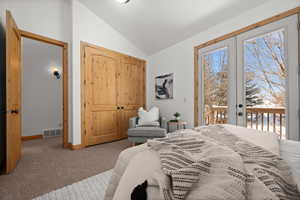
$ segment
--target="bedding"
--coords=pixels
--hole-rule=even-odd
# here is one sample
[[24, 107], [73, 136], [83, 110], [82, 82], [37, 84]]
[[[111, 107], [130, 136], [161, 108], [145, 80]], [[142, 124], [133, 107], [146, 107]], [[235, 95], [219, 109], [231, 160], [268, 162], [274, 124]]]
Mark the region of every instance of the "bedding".
[[143, 144], [141, 145], [129, 148], [121, 152], [119, 156], [115, 166], [111, 177], [110, 182], [106, 190], [106, 194], [105, 195], [104, 200], [112, 200], [118, 186], [121, 178], [126, 170], [129, 163], [135, 155], [139, 154], [141, 152], [149, 150], [146, 144]]
[[[142, 153], [138, 153], [137, 155], [133, 157], [131, 161], [128, 165], [119, 183], [119, 187], [117, 188], [113, 198], [115, 200], [120, 199], [131, 199], [130, 197], [131, 193], [127, 191], [133, 191], [134, 188], [139, 184], [150, 178], [155, 171], [160, 171], [160, 162], [159, 158], [154, 151], [151, 151], [147, 150]], [[155, 199], [152, 195], [151, 199]], [[146, 166], [145, 163], [149, 163]], [[156, 191], [159, 193], [154, 193], [156, 194], [160, 193], [158, 192], [160, 191]]]
[[300, 190], [300, 142], [287, 140], [281, 140], [280, 143], [280, 154], [284, 160], [288, 163], [291, 168], [292, 172], [294, 176], [293, 176], [298, 185], [298, 189]]
[[241, 138], [242, 139], [247, 141], [264, 148], [273, 153], [277, 155], [280, 155], [280, 153], [278, 135], [271, 132], [266, 132], [260, 131], [253, 129], [236, 126], [227, 124], [223, 124], [225, 125], [222, 125], [225, 129], [236, 136]]
[[[157, 170], [152, 164], [156, 162], [152, 162], [147, 161], [147, 156], [143, 156], [143, 154], [147, 155], [150, 151], [146, 144], [125, 150], [120, 155], [115, 168], [114, 173], [107, 191], [105, 199], [108, 200], [114, 199], [118, 200], [122, 196], [124, 200], [130, 199], [128, 195], [128, 191], [132, 191], [133, 186], [143, 183], [142, 179], [149, 179], [150, 184], [155, 185], [155, 179], [150, 180], [150, 176], [156, 173], [156, 177], [163, 177], [162, 171]], [[268, 144], [264, 146], [260, 140], [255, 136], [251, 135], [251, 137], [245, 140], [254, 143], [260, 141], [255, 145], [263, 147], [267, 151], [269, 151], [275, 155], [275, 156], [279, 154], [279, 146], [277, 138], [273, 134], [269, 134], [265, 133], [264, 137]], [[233, 135], [239, 135], [244, 134], [239, 138], [247, 138], [247, 134], [250, 134], [251, 130], [244, 128], [234, 127], [236, 126], [225, 125], [223, 128], [229, 131]], [[158, 187], [148, 187], [147, 192], [153, 196], [148, 199], [164, 199], [158, 194], [161, 194], [157, 188]], [[194, 134], [199, 135], [196, 128], [196, 130], [185, 130], [176, 134], [184, 138], [187, 134], [191, 136]], [[143, 170], [148, 170], [148, 174], [146, 173], [138, 173], [141, 167], [136, 167], [139, 162], [144, 164]], [[259, 133], [258, 137], [262, 136], [260, 132], [253, 130], [255, 131], [254, 135]], [[196, 190], [189, 191], [189, 195], [193, 194]], [[133, 177], [132, 174], [135, 174], [135, 177], [142, 177], [139, 179]], [[126, 188], [124, 185], [131, 186]], [[151, 172], [153, 169], [155, 173]], [[204, 189], [203, 185], [201, 189]], [[127, 197], [125, 194], [127, 191]]]

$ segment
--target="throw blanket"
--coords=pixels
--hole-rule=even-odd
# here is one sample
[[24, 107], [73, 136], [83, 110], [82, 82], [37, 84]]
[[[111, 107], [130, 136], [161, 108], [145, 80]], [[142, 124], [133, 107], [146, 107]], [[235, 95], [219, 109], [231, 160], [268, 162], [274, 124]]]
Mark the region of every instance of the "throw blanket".
[[260, 147], [243, 140], [226, 131], [220, 124], [215, 126], [202, 127], [195, 130], [196, 134], [189, 134], [184, 136], [177, 136], [166, 138], [152, 140], [148, 141], [148, 146], [159, 154], [163, 174], [158, 173], [148, 180], [148, 187], [155, 186], [159, 186], [162, 195], [165, 200], [181, 200], [185, 199], [210, 200], [217, 200], [221, 199], [228, 200], [280, 200], [300, 200], [300, 194], [292, 178], [288, 165], [278, 156]]

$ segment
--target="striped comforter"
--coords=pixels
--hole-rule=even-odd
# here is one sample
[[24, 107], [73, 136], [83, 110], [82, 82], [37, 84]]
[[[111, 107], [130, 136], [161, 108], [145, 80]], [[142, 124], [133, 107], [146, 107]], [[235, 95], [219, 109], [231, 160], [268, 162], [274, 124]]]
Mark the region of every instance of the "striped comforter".
[[201, 127], [193, 134], [183, 136], [176, 136], [148, 141], [148, 146], [153, 150], [157, 151], [159, 155], [163, 174], [158, 176], [154, 176], [148, 180], [148, 187], [159, 187], [163, 197], [166, 200], [181, 200], [185, 199], [192, 200], [213, 200], [217, 199], [236, 200], [280, 200], [300, 200], [300, 195], [296, 185], [293, 180], [289, 167], [280, 157], [260, 147], [245, 141], [225, 130], [220, 124], [216, 126]]

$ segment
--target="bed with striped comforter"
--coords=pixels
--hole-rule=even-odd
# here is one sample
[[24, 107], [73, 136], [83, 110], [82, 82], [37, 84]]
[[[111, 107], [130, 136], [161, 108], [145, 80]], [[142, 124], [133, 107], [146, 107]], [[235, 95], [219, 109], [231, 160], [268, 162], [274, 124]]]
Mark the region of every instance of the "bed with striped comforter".
[[182, 135], [175, 135], [167, 138], [148, 141], [147, 145], [136, 147], [130, 150], [130, 154], [126, 153], [120, 155], [122, 162], [118, 161], [110, 184], [106, 193], [106, 200], [113, 199], [118, 200], [113, 196], [118, 186], [118, 182], [122, 177], [122, 171], [125, 172], [127, 166], [134, 154], [141, 154], [146, 150], [156, 152], [160, 160], [160, 165], [161, 171], [148, 178], [148, 187], [156, 187], [160, 190], [147, 190], [148, 199], [178, 200], [185, 199], [189, 200], [198, 199], [235, 199], [239, 200], [246, 199], [252, 200], [267, 199], [289, 199], [294, 200], [300, 199], [300, 195], [289, 166], [280, 156], [275, 153], [268, 150], [263, 147], [242, 139], [233, 134], [222, 126], [218, 125], [217, 126], [201, 127], [188, 134]]

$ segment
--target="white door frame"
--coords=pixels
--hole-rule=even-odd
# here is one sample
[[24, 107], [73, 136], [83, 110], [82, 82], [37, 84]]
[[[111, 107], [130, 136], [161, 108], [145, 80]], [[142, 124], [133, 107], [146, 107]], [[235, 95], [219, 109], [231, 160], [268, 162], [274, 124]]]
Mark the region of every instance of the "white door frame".
[[[296, 140], [300, 140], [299, 129], [299, 118], [298, 114], [299, 110], [299, 95], [298, 68], [299, 64], [298, 57], [298, 15], [293, 15], [283, 19], [260, 27], [244, 33], [237, 36], [237, 92], [237, 104], [241, 104], [245, 105], [245, 91], [244, 62], [244, 54], [243, 45], [244, 41], [271, 32], [282, 29], [284, 29], [285, 43], [284, 48], [288, 50], [285, 52], [285, 63], [287, 67], [288, 78], [286, 79], [287, 93], [286, 125], [286, 129], [287, 139]], [[246, 110], [246, 106], [243, 106], [243, 108], [237, 108], [237, 112], [242, 112], [245, 114], [242, 116], [237, 116], [237, 124], [244, 126], [246, 125], [246, 120], [245, 116]]]

